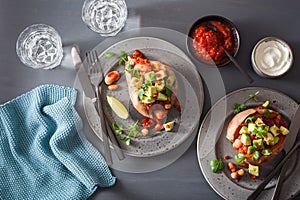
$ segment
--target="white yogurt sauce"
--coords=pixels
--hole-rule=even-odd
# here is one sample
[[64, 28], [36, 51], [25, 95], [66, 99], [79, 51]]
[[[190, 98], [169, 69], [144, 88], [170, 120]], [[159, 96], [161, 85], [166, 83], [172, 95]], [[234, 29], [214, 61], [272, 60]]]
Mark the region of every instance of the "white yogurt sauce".
[[263, 74], [271, 76], [279, 76], [285, 73], [290, 67], [292, 63], [292, 53], [289, 47], [281, 42], [277, 40], [268, 40], [261, 42], [256, 48], [254, 57], [255, 63], [257, 67]]

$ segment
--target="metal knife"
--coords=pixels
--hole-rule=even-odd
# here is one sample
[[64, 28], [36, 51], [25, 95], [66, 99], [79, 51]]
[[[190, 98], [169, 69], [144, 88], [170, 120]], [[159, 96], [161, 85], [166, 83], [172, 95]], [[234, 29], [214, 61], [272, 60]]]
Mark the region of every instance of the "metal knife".
[[[83, 89], [83, 91], [86, 97], [91, 98], [94, 103], [96, 99], [96, 95], [93, 86], [92, 86], [89, 78], [87, 72], [86, 72], [79, 54], [79, 47], [75, 45], [76, 46], [73, 46], [71, 50], [71, 54], [73, 61], [74, 66], [76, 71], [78, 75], [78, 77]], [[119, 160], [121, 160], [125, 158], [124, 154], [117, 140], [108, 123], [106, 121], [106, 126], [108, 134], [107, 138], [108, 137], [110, 138], [112, 145]], [[99, 137], [97, 134], [96, 135]]]
[[[290, 132], [288, 136], [289, 137], [290, 137], [291, 142], [287, 143], [287, 141], [284, 146], [284, 150], [286, 151], [286, 155], [285, 156], [280, 162], [271, 172], [265, 179], [250, 195], [247, 199], [248, 200], [253, 200], [257, 198], [260, 193], [264, 190], [264, 188], [269, 182], [276, 174], [281, 168], [284, 165], [288, 163], [286, 162], [294, 151], [297, 149], [300, 143], [298, 142], [295, 146], [295, 141], [298, 135], [298, 134], [300, 127], [300, 105], [298, 105], [297, 109], [291, 121], [290, 127], [289, 128]], [[281, 173], [284, 173], [284, 171], [281, 171]]]
[[86, 71], [83, 65], [82, 61], [78, 52], [79, 52], [78, 48], [77, 46], [73, 46], [71, 50], [71, 54], [73, 61], [74, 66], [76, 71], [84, 93], [86, 97], [88, 97], [92, 99], [95, 99], [95, 92], [91, 84], [90, 80]]

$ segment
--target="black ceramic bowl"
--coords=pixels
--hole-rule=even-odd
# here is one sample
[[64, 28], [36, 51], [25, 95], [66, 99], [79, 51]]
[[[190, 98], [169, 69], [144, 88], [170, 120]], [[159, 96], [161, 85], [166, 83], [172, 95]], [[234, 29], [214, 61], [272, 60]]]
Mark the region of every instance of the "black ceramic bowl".
[[[222, 56], [222, 59], [217, 61], [217, 62], [213, 61], [213, 59], [209, 60], [206, 60], [197, 53], [193, 45], [195, 32], [200, 26], [205, 26], [212, 21], [219, 22], [226, 27], [228, 27], [230, 31], [232, 40], [232, 48], [230, 48], [229, 52], [234, 58], [237, 54], [240, 46], [240, 39], [238, 31], [235, 25], [229, 20], [221, 16], [211, 15], [210, 16], [206, 16], [199, 19], [192, 25], [188, 32], [187, 45], [188, 52], [197, 60], [203, 63], [211, 65], [215, 65], [219, 67], [226, 65], [231, 62], [229, 58], [225, 55]], [[221, 34], [221, 32], [220, 32], [216, 34]]]

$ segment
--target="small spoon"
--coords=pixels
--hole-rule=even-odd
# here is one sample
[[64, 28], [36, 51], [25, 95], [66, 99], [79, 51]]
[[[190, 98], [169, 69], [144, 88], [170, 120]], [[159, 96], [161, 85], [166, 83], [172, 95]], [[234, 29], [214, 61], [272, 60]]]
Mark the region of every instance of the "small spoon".
[[[225, 53], [229, 59], [233, 62], [237, 69], [242, 73], [249, 83], [252, 83], [253, 81], [253, 80], [246, 72], [237, 62], [234, 58], [226, 49], [222, 44], [222, 46], [223, 48]], [[218, 34], [220, 34], [219, 30], [212, 24], [208, 22], [207, 25], [208, 28], [212, 30]]]

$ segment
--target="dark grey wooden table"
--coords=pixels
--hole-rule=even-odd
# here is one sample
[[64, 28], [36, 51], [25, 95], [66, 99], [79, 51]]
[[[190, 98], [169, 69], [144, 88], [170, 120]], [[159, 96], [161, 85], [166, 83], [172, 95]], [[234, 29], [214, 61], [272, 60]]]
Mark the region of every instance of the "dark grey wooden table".
[[[128, 6], [129, 16], [125, 30], [144, 27], [160, 27], [170, 29], [185, 34], [194, 21], [205, 15], [220, 15], [230, 19], [235, 23], [239, 30], [241, 39], [241, 44], [237, 59], [255, 81], [250, 85], [231, 64], [219, 70], [227, 93], [240, 88], [251, 86], [262, 86], [272, 88], [285, 93], [300, 103], [300, 81], [299, 77], [300, 71], [299, 65], [300, 45], [300, 14], [299, 10], [300, 2], [295, 0], [290, 1], [272, 0], [263, 1], [257, 0], [247, 0], [243, 1], [231, 0], [126, 0]], [[84, 0], [1, 0], [0, 15], [0, 103], [4, 103], [21, 94], [39, 85], [49, 83], [64, 85], [73, 87], [76, 74], [73, 69], [69, 51], [74, 43], [78, 44], [83, 52], [89, 51], [102, 41], [106, 39], [89, 30], [81, 20], [81, 8]], [[90, 199], [217, 199], [221, 199], [213, 189], [207, 183], [199, 167], [196, 152], [196, 138], [186, 152], [175, 162], [162, 169], [147, 173], [126, 173], [112, 168], [113, 174], [118, 178], [115, 187], [104, 189], [99, 189]], [[65, 48], [65, 56], [62, 65], [51, 71], [33, 70], [24, 66], [18, 58], [15, 52], [15, 44], [19, 33], [27, 26], [36, 23], [45, 23], [54, 26], [60, 34]], [[279, 36], [291, 45], [295, 56], [293, 68], [283, 77], [275, 79], [266, 79], [259, 76], [252, 70], [250, 62], [251, 51], [256, 42], [264, 36]], [[206, 94], [204, 109], [201, 119], [203, 118], [211, 106], [222, 94], [214, 94], [216, 98], [212, 99]], [[84, 115], [81, 109], [81, 114], [86, 126], [86, 131], [91, 133]], [[90, 140], [97, 140], [96, 136], [90, 136]], [[295, 199], [300, 199], [299, 195]]]

